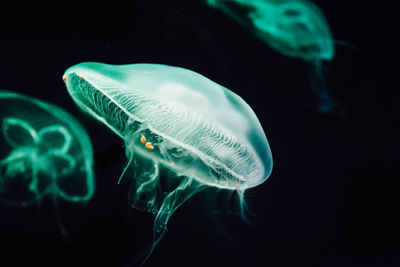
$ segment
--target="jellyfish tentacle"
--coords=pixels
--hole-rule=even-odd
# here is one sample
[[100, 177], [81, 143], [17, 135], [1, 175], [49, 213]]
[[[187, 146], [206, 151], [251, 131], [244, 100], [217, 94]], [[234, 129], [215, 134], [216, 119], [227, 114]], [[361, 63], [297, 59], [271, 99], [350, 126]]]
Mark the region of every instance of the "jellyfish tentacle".
[[126, 153], [129, 159], [129, 160], [121, 174], [118, 180], [118, 184], [120, 184], [122, 180], [122, 179], [125, 175], [127, 170], [128, 170], [131, 165], [133, 161], [133, 155], [134, 155], [128, 148]]
[[[148, 162], [143, 162], [143, 165], [141, 165], [142, 170], [134, 170], [136, 171], [140, 171], [140, 174], [136, 174], [136, 183], [131, 185], [135, 187], [135, 191], [133, 194], [129, 194], [134, 197], [130, 201], [132, 206], [140, 210], [146, 210], [150, 212], [155, 213], [159, 210], [159, 200], [160, 190], [158, 180], [159, 182], [159, 166], [157, 162], [153, 162], [149, 159]], [[133, 189], [131, 186], [131, 192]]]
[[68, 232], [62, 219], [60, 211], [58, 205], [58, 196], [60, 189], [58, 186], [57, 181], [57, 175], [53, 174], [52, 176], [51, 174], [52, 181], [51, 185], [52, 189], [52, 197], [54, 212], [57, 224], [58, 227], [64, 239], [68, 241], [72, 242], [72, 239]]
[[328, 90], [327, 86], [326, 81], [323, 75], [322, 64], [320, 61], [315, 61], [312, 66], [312, 71], [311, 69], [309, 74], [311, 82], [311, 86], [318, 99], [317, 107], [317, 111], [321, 113], [336, 113], [341, 116], [345, 114], [346, 112], [345, 108], [341, 104], [336, 101], [328, 94]]
[[318, 60], [315, 60], [310, 64], [309, 73], [311, 81], [311, 86], [316, 95], [322, 98], [328, 98], [327, 88], [326, 81], [323, 75], [323, 69], [322, 62]]
[[142, 183], [138, 189], [139, 190], [141, 191], [146, 187], [151, 184], [157, 179], [159, 178], [159, 167], [157, 163], [154, 163], [153, 168], [153, 172], [148, 180]]
[[41, 196], [39, 188], [39, 167], [37, 163], [36, 165], [37, 160], [36, 159], [36, 155], [33, 155], [33, 157], [35, 157], [32, 162], [32, 179], [28, 187], [30, 191], [32, 191], [35, 196], [36, 202], [37, 203], [39, 204], [39, 200], [41, 199]]
[[246, 223], [250, 224], [250, 220], [249, 215], [250, 212], [247, 206], [244, 193], [245, 193], [245, 190], [237, 190], [237, 195], [239, 203], [239, 212], [240, 216]]
[[157, 237], [154, 237], [153, 243], [145, 250], [145, 255], [139, 266], [140, 267], [142, 267], [146, 262], [152, 254], [154, 250], [160, 241], [166, 233], [167, 232], [167, 228], [165, 226], [160, 233], [159, 232]]
[[[38, 141], [38, 137], [37, 133], [33, 127], [27, 122], [23, 120], [16, 118], [12, 117], [8, 117], [3, 120], [2, 125], [2, 131], [6, 141], [10, 145], [14, 148], [25, 146], [34, 146]], [[17, 130], [17, 132], [13, 131]]]
[[344, 40], [340, 40], [336, 39], [334, 41], [335, 45], [339, 45], [344, 46], [353, 50], [353, 51], [357, 51], [359, 49], [356, 46], [348, 41]]
[[189, 177], [185, 177], [182, 182], [178, 185], [176, 189], [171, 192], [165, 197], [163, 202], [156, 216], [154, 223], [154, 238], [157, 239], [159, 235], [163, 233], [164, 229], [169, 219], [175, 210], [179, 207], [188, 199], [192, 196], [205, 188], [205, 187], [198, 182], [194, 179]]
[[204, 189], [204, 186], [200, 185], [200, 183], [193, 179], [189, 177], [184, 177], [181, 183], [171, 192], [165, 197], [163, 202], [157, 214], [154, 222], [153, 231], [153, 242], [149, 248], [146, 255], [140, 265], [141, 267], [146, 262], [153, 252], [156, 247], [167, 231], [166, 225], [169, 219], [175, 210], [194, 194]]
[[66, 228], [63, 221], [62, 220], [61, 215], [58, 206], [57, 194], [53, 194], [53, 204], [54, 212], [56, 219], [57, 224], [60, 231], [63, 237], [67, 239], [70, 239], [70, 237]]

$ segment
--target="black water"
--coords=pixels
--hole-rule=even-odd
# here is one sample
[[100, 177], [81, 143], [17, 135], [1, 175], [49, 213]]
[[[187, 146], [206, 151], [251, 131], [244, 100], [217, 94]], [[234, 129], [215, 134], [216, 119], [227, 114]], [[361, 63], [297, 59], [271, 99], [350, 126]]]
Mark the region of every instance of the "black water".
[[191, 69], [230, 89], [241, 96], [255, 111], [268, 137], [274, 158], [274, 170], [268, 181], [246, 193], [249, 206], [254, 215], [250, 225], [241, 221], [239, 217], [225, 214], [220, 210], [215, 214], [203, 201], [206, 196], [200, 194], [175, 212], [169, 223], [169, 232], [159, 244], [146, 266], [382, 266], [400, 266], [400, 219], [399, 130], [398, 56], [396, 9], [388, 4], [371, 2], [361, 5], [352, 1], [315, 1], [325, 12], [335, 38], [352, 45], [336, 45], [336, 58], [324, 65], [324, 72], [331, 96], [348, 110], [345, 117], [317, 113], [313, 108], [314, 100], [306, 64], [300, 60], [285, 57], [271, 49], [243, 28], [218, 11], [210, 9], [200, 1], [133, 1], [128, 5], [114, 1], [92, 4], [67, 2], [52, 4], [11, 4], [4, 9], [0, 22], [0, 88], [26, 94], [60, 106], [79, 119], [91, 137], [95, 153], [96, 194], [92, 201], [84, 205], [59, 202], [59, 213], [73, 241], [64, 240], [59, 230], [51, 199], [45, 199], [40, 205], [22, 209], [0, 206], [0, 266], [122, 266], [130, 257], [148, 246], [152, 239], [152, 216], [128, 207], [128, 180], [117, 186], [117, 180], [127, 161], [121, 140], [104, 126], [84, 114], [74, 105], [63, 84], [62, 75], [67, 68], [80, 62], [93, 61], [115, 64], [144, 63], [160, 63]]

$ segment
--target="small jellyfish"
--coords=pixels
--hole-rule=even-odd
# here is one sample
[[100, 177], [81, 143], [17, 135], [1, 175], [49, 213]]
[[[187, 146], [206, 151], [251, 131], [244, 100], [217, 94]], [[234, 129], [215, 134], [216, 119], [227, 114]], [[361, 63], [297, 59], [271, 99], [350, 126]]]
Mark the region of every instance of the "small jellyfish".
[[[93, 154], [90, 140], [85, 130], [73, 117], [58, 107], [27, 96], [7, 91], [0, 91], [0, 122], [1, 126], [0, 137], [0, 202], [18, 206], [26, 206], [38, 203], [47, 195], [52, 196], [54, 203], [59, 198], [71, 202], [86, 202], [91, 199], [94, 193]], [[60, 224], [62, 232], [66, 230]]]
[[317, 109], [320, 113], [329, 112], [336, 112], [341, 115], [345, 110], [329, 96], [325, 80], [323, 76], [323, 61], [329, 61], [333, 59], [335, 52], [333, 39], [326, 19], [323, 13], [316, 5], [309, 1], [305, 0], [207, 0], [208, 5], [221, 10], [229, 16], [245, 27], [249, 29], [260, 39], [274, 49], [287, 56], [301, 59], [307, 62], [310, 66], [311, 87], [318, 98]]
[[206, 188], [217, 188], [231, 190], [237, 193], [243, 211], [245, 203], [244, 198], [245, 190], [259, 185], [269, 177], [272, 169], [272, 156], [266, 136], [254, 112], [242, 98], [225, 88], [197, 73], [183, 68], [154, 64], [112, 65], [88, 62], [73, 66], [66, 71], [63, 79], [72, 98], [80, 107], [105, 124], [125, 141], [127, 155], [129, 162], [120, 178], [127, 177], [127, 169], [132, 169], [133, 175], [130, 191], [128, 195], [131, 206], [141, 210], [147, 210], [155, 215], [153, 234], [155, 240], [147, 258], [166, 230], [166, 224], [173, 212], [184, 202], [194, 194]]

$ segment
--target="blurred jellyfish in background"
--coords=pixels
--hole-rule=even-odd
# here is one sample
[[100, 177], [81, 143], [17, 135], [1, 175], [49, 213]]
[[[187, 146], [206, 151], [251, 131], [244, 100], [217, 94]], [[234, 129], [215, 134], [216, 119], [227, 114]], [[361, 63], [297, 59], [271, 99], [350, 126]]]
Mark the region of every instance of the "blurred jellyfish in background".
[[[51, 196], [56, 207], [58, 198], [71, 202], [86, 202], [90, 200], [94, 193], [95, 186], [93, 168], [93, 154], [90, 140], [86, 132], [79, 123], [70, 115], [58, 107], [27, 96], [7, 91], [0, 91], [0, 121], [1, 125], [0, 138], [0, 202], [16, 206], [27, 206], [38, 203], [47, 195]], [[61, 232], [66, 233], [64, 227], [60, 224]]]
[[287, 56], [301, 59], [307, 62], [311, 68], [311, 86], [318, 98], [317, 109], [320, 113], [330, 112], [339, 114], [343, 114], [345, 110], [341, 105], [337, 103], [329, 96], [325, 80], [323, 76], [323, 61], [329, 61], [333, 59], [335, 53], [334, 44], [328, 24], [324, 15], [320, 9], [310, 1], [304, 0], [207, 0], [207, 4], [212, 7], [219, 9], [245, 27], [250, 30], [260, 39], [274, 49]]
[[266, 136], [255, 114], [243, 99], [229, 90], [195, 72], [182, 68], [156, 64], [111, 65], [88, 62], [73, 66], [66, 71], [63, 78], [69, 93], [73, 99], [81, 108], [106, 125], [125, 141], [126, 152], [129, 162], [120, 178], [128, 177], [132, 179], [129, 195], [129, 201], [132, 207], [153, 213], [155, 217], [153, 233], [154, 241], [144, 261], [147, 259], [165, 232], [167, 222], [174, 211], [194, 194], [207, 188], [227, 189], [237, 193], [240, 204], [240, 211], [244, 217], [245, 207], [244, 194], [245, 190], [259, 185], [268, 178], [272, 170], [272, 156]]

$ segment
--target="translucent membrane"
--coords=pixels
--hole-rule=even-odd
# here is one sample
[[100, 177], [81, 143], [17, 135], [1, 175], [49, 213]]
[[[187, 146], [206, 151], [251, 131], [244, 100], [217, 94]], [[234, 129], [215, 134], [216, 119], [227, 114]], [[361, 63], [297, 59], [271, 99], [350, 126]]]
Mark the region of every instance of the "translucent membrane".
[[59, 198], [72, 202], [86, 202], [93, 196], [95, 186], [93, 174], [93, 155], [91, 143], [86, 132], [73, 117], [58, 107], [27, 96], [6, 91], [0, 91], [0, 123], [1, 127], [0, 136], [0, 201], [11, 205], [26, 206], [36, 203], [46, 196], [51, 195], [54, 199]]
[[272, 169], [272, 157], [266, 136], [255, 114], [242, 98], [225, 88], [197, 73], [186, 69], [156, 64], [109, 65], [98, 63], [82, 63], [69, 68], [65, 73], [63, 79], [72, 98], [80, 107], [105, 124], [125, 141], [127, 155], [129, 162], [120, 178], [132, 176], [132, 183], [129, 195], [130, 202], [133, 207], [155, 213], [154, 232], [154, 241], [151, 252], [164, 233], [168, 219], [179, 206], [194, 194], [208, 187], [235, 190], [243, 198], [244, 191], [248, 188], [257, 186], [268, 178]]
[[287, 56], [303, 59], [312, 67], [311, 76], [311, 86], [313, 90], [318, 98], [317, 109], [320, 112], [334, 112], [343, 113], [344, 109], [329, 96], [322, 70], [322, 62], [332, 60], [335, 54], [334, 43], [327, 21], [323, 13], [316, 5], [309, 1], [305, 0], [207, 0], [208, 5], [214, 8], [221, 10], [226, 14], [248, 29], [261, 40], [277, 51]]

